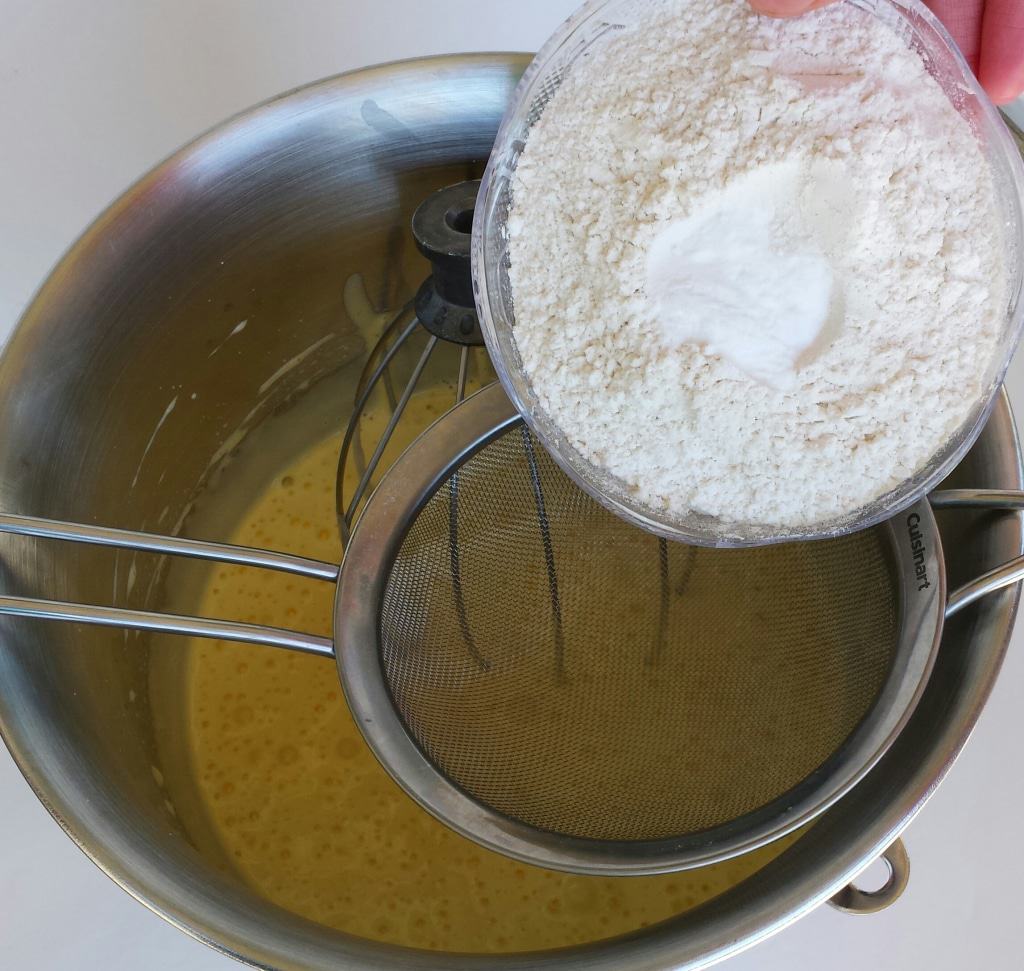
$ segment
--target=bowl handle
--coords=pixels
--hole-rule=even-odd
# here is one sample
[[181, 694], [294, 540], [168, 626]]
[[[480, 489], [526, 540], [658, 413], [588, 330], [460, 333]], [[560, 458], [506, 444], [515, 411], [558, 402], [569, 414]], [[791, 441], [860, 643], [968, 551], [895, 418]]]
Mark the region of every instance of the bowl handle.
[[902, 839], [897, 839], [880, 857], [887, 867], [889, 874], [887, 881], [882, 887], [874, 891], [864, 891], [851, 882], [828, 901], [835, 908], [846, 913], [857, 915], [867, 915], [876, 913], [889, 907], [903, 894], [909, 881], [910, 869], [909, 857]]

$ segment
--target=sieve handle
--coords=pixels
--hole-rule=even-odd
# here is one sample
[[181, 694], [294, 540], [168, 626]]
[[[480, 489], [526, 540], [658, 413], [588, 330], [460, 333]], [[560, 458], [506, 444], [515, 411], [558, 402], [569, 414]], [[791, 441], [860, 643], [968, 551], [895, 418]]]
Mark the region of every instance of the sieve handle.
[[[332, 639], [297, 631], [213, 619], [19, 597], [0, 596], [0, 615], [18, 616], [169, 633], [273, 646], [328, 657], [335, 656]], [[0, 514], [0, 532], [117, 548], [174, 555], [273, 570], [327, 582], [337, 582], [340, 568], [334, 564], [276, 552], [224, 544], [207, 543], [195, 540], [31, 517]]]
[[117, 548], [161, 553], [269, 569], [322, 580], [336, 581], [339, 573], [338, 565], [287, 554], [225, 544], [211, 543], [184, 538], [65, 522], [36, 517], [20, 516], [0, 513], [0, 533], [42, 537]]
[[[945, 609], [945, 617], [949, 618], [964, 608], [991, 593], [1024, 581], [1024, 556], [1014, 559], [984, 574], [951, 594]], [[937, 491], [930, 496], [929, 500], [933, 508], [975, 508], [999, 510], [1024, 510], [1024, 491], [959, 489]]]
[[910, 873], [910, 861], [902, 839], [898, 839], [883, 852], [879, 859], [885, 864], [888, 870], [888, 879], [882, 887], [874, 891], [866, 891], [859, 888], [852, 882], [832, 897], [829, 902], [835, 908], [849, 914], [858, 915], [870, 915], [886, 909], [898, 900], [908, 885]]

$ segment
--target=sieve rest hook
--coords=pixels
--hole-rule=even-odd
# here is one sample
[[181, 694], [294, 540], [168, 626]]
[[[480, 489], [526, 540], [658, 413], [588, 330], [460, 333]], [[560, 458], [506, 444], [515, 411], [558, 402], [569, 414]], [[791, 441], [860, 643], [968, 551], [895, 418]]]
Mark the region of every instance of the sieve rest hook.
[[[333, 658], [334, 648], [332, 639], [297, 631], [214, 619], [0, 595], [0, 614], [178, 634], [265, 645]], [[47, 538], [116, 548], [159, 553], [267, 569], [333, 583], [337, 583], [340, 567], [334, 564], [276, 552], [153, 534], [64, 522], [34, 517], [0, 514], [0, 533]]]
[[[950, 594], [945, 610], [945, 618], [949, 618], [964, 608], [989, 594], [1024, 581], [1024, 556], [1020, 556], [984, 574]], [[1024, 492], [1001, 490], [958, 489], [937, 491], [928, 498], [934, 509], [955, 508], [971, 508], [1020, 511], [1024, 509]]]

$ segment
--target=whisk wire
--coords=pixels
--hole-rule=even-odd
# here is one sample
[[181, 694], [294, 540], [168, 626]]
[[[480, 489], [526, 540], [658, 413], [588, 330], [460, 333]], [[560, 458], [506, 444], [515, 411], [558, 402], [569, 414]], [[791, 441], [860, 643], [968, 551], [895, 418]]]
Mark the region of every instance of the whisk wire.
[[532, 488], [542, 540], [551, 604], [552, 620], [554, 627], [555, 653], [555, 672], [558, 679], [562, 680], [565, 676], [565, 656], [563, 623], [556, 564], [550, 528], [535, 448], [530, 432], [524, 424], [520, 430], [529, 469]]
[[345, 519], [350, 523], [376, 471], [384, 452], [429, 360], [438, 341], [435, 336], [430, 335], [422, 354], [371, 457], [354, 493], [346, 512]]
[[[384, 354], [382, 359], [365, 382], [360, 382], [361, 390], [357, 393], [356, 400], [343, 440], [339, 455], [338, 470], [336, 481], [336, 504], [343, 541], [348, 542], [351, 528], [351, 513], [346, 511], [344, 496], [345, 471], [350, 451], [361, 419], [367, 404], [377, 384], [400, 349], [419, 327], [418, 320], [414, 317]], [[401, 313], [396, 319], [396, 324], [401, 318]]]

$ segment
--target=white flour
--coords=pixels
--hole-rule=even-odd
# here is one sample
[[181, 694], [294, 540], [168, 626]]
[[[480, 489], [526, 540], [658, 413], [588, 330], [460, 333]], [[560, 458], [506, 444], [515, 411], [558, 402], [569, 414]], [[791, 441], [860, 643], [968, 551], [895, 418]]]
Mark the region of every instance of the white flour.
[[[919, 471], [961, 425], [988, 383], [1005, 313], [1005, 256], [990, 172], [971, 131], [909, 48], [880, 22], [845, 2], [792, 21], [757, 18], [742, 0], [645, 0], [642, 24], [611, 35], [573, 69], [533, 130], [517, 167], [509, 229], [516, 342], [541, 405], [585, 457], [618, 477], [643, 503], [681, 515], [697, 510], [729, 521], [795, 526], [827, 521], [875, 500]], [[754, 266], [753, 250], [765, 248], [764, 263]]]

